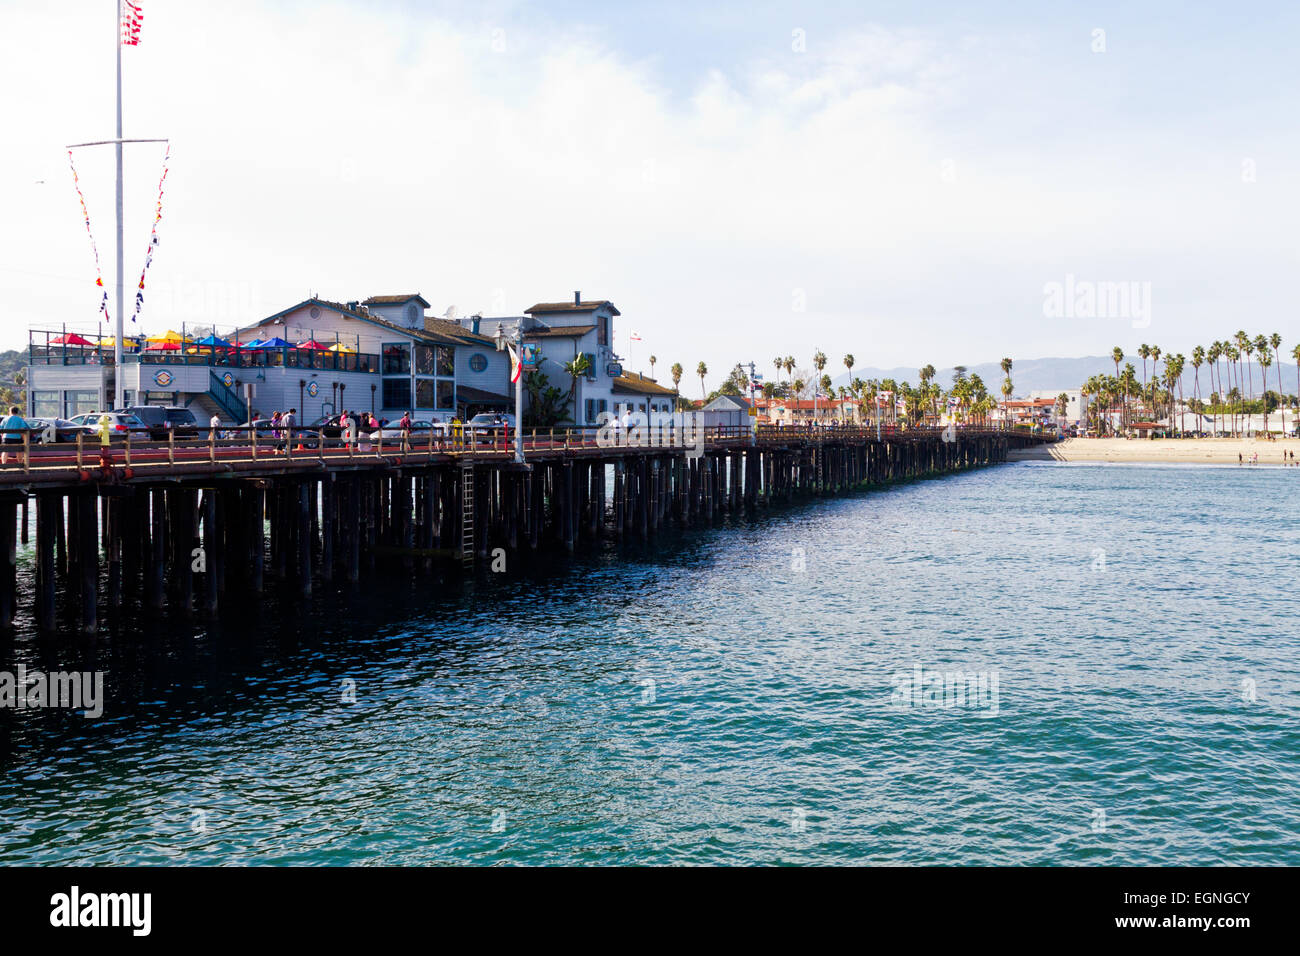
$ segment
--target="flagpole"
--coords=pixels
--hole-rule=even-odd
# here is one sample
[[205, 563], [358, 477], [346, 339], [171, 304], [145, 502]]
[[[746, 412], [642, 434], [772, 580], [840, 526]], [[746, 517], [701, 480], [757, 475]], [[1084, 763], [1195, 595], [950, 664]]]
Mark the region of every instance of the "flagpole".
[[123, 317], [124, 307], [123, 186], [122, 101], [122, 45], [121, 0], [115, 0], [116, 96], [116, 269], [116, 313], [115, 317], [116, 333], [114, 348], [115, 408], [124, 408], [124, 375], [122, 366], [124, 326]]

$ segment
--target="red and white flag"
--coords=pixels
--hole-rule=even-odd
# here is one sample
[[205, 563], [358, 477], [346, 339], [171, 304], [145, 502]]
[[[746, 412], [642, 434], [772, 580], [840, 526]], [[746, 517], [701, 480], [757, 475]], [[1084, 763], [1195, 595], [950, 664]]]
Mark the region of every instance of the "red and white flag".
[[523, 365], [521, 358], [514, 347], [507, 345], [512, 365], [511, 384], [517, 383], [522, 373]]
[[139, 45], [143, 16], [142, 8], [129, 0], [121, 0], [121, 45]]
[[642, 341], [641, 337], [638, 332], [634, 331], [630, 331], [629, 336], [629, 341]]

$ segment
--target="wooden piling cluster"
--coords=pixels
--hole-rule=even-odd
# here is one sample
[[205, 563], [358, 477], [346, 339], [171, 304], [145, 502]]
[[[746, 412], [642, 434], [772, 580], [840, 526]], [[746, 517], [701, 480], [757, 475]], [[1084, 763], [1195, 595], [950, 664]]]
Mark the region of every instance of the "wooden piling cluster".
[[693, 457], [672, 448], [563, 448], [533, 456], [525, 467], [502, 458], [407, 462], [387, 460], [274, 475], [223, 474], [134, 481], [83, 481], [61, 487], [10, 487], [0, 492], [0, 626], [9, 627], [19, 612], [19, 543], [26, 543], [29, 509], [36, 521], [30, 573], [32, 613], [38, 628], [96, 632], [103, 612], [113, 616], [126, 607], [152, 613], [211, 613], [254, 598], [272, 582], [303, 599], [319, 587], [357, 584], [380, 565], [406, 572], [496, 567], [499, 557], [554, 548], [569, 552], [602, 538], [647, 540], [667, 527], [692, 527], [804, 496], [841, 494], [862, 487], [980, 467], [1005, 460], [1009, 438], [994, 433], [943, 437], [821, 440], [804, 433], [705, 449]]

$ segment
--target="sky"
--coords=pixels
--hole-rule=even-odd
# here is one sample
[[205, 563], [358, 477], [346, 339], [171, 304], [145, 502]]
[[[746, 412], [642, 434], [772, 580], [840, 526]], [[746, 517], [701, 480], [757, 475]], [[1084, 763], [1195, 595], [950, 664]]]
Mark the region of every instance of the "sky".
[[[611, 299], [623, 314], [615, 343], [631, 368], [708, 365], [712, 387], [739, 361], [772, 375], [772, 358], [790, 353], [805, 368], [815, 350], [875, 367], [970, 364], [1013, 358], [1133, 353], [1142, 341], [1181, 352], [1237, 331], [1282, 333], [1286, 355], [1300, 337], [1293, 291], [1300, 266], [1300, 160], [1294, 48], [1300, 5], [1283, 3], [549, 3], [280, 2], [145, 0], [141, 45], [123, 50], [125, 136], [171, 138], [159, 239], [137, 328], [154, 333], [186, 323], [227, 327], [265, 317], [314, 294], [341, 301], [420, 291], [438, 313], [516, 315], [538, 300]], [[46, 5], [0, 0], [0, 137], [0, 348], [23, 348], [29, 327], [95, 330], [100, 293], [65, 146], [113, 136], [116, 0], [70, 0]], [[125, 146], [127, 318], [151, 229], [164, 147]], [[106, 282], [114, 263], [112, 147], [74, 151]], [[1122, 283], [1134, 295], [1111, 311], [1053, 307], [1050, 290], [1104, 288]]]

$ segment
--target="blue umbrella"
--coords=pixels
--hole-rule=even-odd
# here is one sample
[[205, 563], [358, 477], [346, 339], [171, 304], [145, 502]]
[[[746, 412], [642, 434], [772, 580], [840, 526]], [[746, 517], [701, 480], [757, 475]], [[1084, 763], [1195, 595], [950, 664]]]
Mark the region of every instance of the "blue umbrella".
[[206, 337], [200, 339], [193, 343], [195, 346], [218, 347], [229, 347], [230, 343], [223, 339], [211, 334]]
[[254, 349], [259, 348], [262, 344], [261, 340], [253, 340], [252, 342], [244, 343], [240, 347], [246, 349]]
[[290, 343], [279, 337], [274, 337], [265, 341], [259, 342], [254, 346], [249, 346], [261, 349], [271, 349], [286, 348], [290, 347]]

